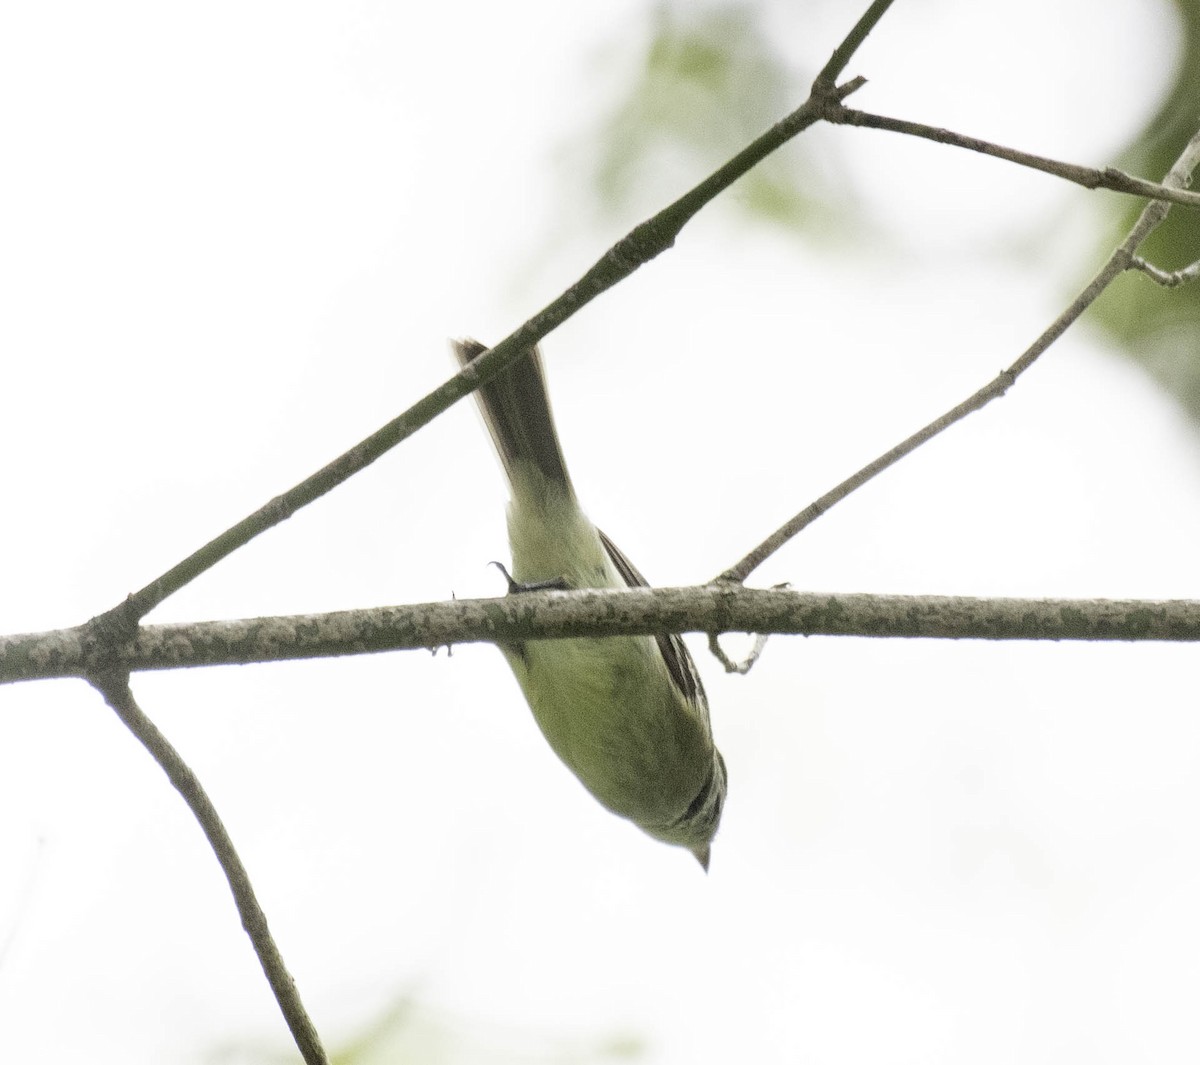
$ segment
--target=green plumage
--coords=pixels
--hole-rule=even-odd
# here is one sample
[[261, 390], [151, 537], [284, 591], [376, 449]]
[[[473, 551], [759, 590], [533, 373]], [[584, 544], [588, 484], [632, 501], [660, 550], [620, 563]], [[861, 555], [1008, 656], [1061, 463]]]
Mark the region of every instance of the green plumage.
[[[724, 763], [713, 742], [705, 694], [688, 651], [678, 636], [539, 640], [501, 647], [550, 746], [599, 802], [659, 840], [688, 848], [707, 869], [710, 844], [719, 824], [726, 784]], [[510, 482], [511, 496], [508, 518], [513, 578], [518, 586], [560, 580], [566, 588], [623, 588], [647, 583], [629, 561], [586, 517], [577, 502], [555, 432], [537, 350], [476, 392], [480, 407]], [[459, 361], [465, 365], [487, 350], [473, 340], [454, 342]]]

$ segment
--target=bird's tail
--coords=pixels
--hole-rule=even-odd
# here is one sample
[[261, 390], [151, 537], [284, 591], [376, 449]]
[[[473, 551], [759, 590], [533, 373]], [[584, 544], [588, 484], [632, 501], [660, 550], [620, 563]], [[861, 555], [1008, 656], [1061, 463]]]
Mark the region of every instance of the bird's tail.
[[[491, 437], [511, 483], [517, 483], [519, 468], [533, 466], [549, 483], [560, 485], [574, 495], [556, 432], [538, 350], [533, 347], [528, 355], [519, 359], [500, 375], [479, 388], [476, 396]], [[460, 365], [466, 366], [488, 350], [483, 344], [470, 338], [451, 342]]]

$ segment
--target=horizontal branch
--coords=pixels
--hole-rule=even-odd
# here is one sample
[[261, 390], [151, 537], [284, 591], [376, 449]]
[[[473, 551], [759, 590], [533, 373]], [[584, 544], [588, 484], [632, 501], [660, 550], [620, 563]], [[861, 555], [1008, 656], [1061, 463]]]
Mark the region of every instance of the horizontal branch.
[[[526, 639], [647, 634], [673, 632], [789, 634], [916, 638], [1017, 640], [1200, 641], [1200, 601], [1026, 599], [848, 594], [752, 589], [729, 583], [687, 588], [530, 592], [508, 597], [371, 608], [324, 614], [146, 626], [117, 654], [120, 666], [137, 671], [341, 656], [477, 642], [512, 642]], [[83, 626], [58, 631], [0, 637], [0, 682], [82, 676], [114, 662]]]

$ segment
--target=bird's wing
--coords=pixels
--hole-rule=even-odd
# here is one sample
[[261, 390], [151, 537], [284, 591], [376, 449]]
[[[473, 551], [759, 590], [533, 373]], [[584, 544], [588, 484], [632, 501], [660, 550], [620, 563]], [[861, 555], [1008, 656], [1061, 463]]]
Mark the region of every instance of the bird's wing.
[[[679, 635], [675, 634], [655, 635], [670, 677], [686, 701], [708, 727], [709, 719], [707, 697], [692, 657]], [[647, 581], [633, 564], [602, 530], [597, 529], [603, 547], [628, 587], [650, 587]]]

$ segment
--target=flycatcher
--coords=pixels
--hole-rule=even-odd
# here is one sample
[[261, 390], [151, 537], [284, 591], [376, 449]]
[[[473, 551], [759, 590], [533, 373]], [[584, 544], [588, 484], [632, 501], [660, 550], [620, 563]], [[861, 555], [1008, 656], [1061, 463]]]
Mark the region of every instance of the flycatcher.
[[[707, 870], [711, 843], [720, 821], [726, 788], [726, 766], [713, 741], [706, 696], [690, 653], [678, 635], [534, 640], [500, 645], [541, 729], [556, 754], [601, 804], [660, 841], [687, 848]], [[567, 589], [646, 587], [646, 580], [609, 538], [589, 521], [578, 503], [555, 430], [539, 354], [535, 348], [475, 393], [509, 482], [508, 530], [512, 555], [510, 594], [540, 586]], [[464, 366], [488, 350], [475, 340], [453, 341], [458, 361]]]

